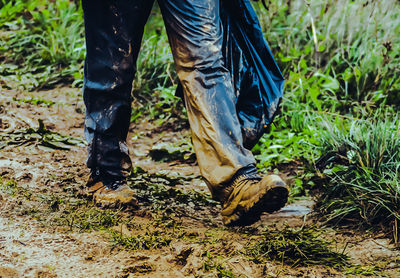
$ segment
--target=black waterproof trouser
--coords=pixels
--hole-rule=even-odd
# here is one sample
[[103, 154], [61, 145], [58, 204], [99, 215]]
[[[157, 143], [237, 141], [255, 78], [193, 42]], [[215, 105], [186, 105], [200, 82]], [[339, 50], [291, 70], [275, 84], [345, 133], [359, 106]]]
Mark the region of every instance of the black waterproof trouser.
[[[225, 186], [240, 169], [254, 167], [256, 161], [250, 151], [243, 147], [243, 139], [235, 105], [235, 94], [230, 74], [224, 65], [222, 51], [223, 38], [220, 16], [220, 0], [157, 0], [163, 16], [179, 79], [183, 87], [185, 103], [191, 128], [194, 147], [201, 172], [214, 196]], [[92, 174], [120, 179], [127, 175], [131, 167], [126, 139], [130, 122], [132, 96], [131, 89], [144, 28], [153, 4], [153, 0], [82, 0], [85, 23], [87, 52], [84, 73], [84, 101], [86, 106], [85, 135], [89, 144], [87, 165], [92, 170]]]

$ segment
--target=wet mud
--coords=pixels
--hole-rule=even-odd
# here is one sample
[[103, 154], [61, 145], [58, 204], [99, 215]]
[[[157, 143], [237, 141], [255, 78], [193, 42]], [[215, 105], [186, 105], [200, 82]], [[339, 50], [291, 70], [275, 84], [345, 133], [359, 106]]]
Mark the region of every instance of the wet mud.
[[[168, 131], [158, 132], [155, 124], [143, 119], [131, 125], [127, 141], [135, 171], [129, 178], [129, 184], [140, 196], [141, 206], [136, 210], [100, 209], [79, 194], [89, 173], [85, 166], [86, 147], [78, 144], [71, 145], [70, 149], [61, 149], [29, 142], [22, 145], [8, 145], [0, 148], [0, 277], [338, 277], [372, 277], [399, 277], [400, 254], [384, 235], [364, 233], [321, 227], [312, 214], [312, 199], [294, 201], [277, 213], [263, 215], [260, 221], [250, 227], [230, 228], [223, 227], [219, 213], [220, 206], [210, 199], [210, 194], [195, 162], [185, 156], [178, 160], [154, 161], [148, 153], [156, 144], [179, 144], [191, 134], [187, 129], [174, 133]], [[30, 128], [37, 129], [39, 119], [43, 120], [44, 128], [59, 135], [83, 139], [83, 105], [80, 91], [72, 88], [59, 88], [54, 90], [30, 93], [0, 89], [0, 134], [9, 134]], [[262, 255], [255, 257], [251, 247], [263, 240], [266, 231], [297, 231], [303, 227], [316, 227], [320, 240], [328, 240], [333, 251], [344, 252], [349, 258], [346, 268], [338, 268], [322, 265], [302, 265], [284, 264], [285, 260], [268, 259]], [[52, 101], [52, 105], [40, 104], [17, 100], [32, 98]]]

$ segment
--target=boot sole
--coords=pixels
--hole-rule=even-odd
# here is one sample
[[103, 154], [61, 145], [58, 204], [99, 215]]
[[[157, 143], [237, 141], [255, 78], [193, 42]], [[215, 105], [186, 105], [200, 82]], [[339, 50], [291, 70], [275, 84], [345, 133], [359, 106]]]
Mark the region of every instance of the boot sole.
[[272, 188], [268, 189], [264, 194], [258, 196], [257, 200], [253, 201], [251, 206], [248, 208], [238, 212], [224, 220], [226, 226], [246, 226], [251, 225], [260, 220], [261, 214], [265, 212], [271, 213], [279, 210], [284, 207], [288, 199], [289, 192], [286, 185], [277, 185]]

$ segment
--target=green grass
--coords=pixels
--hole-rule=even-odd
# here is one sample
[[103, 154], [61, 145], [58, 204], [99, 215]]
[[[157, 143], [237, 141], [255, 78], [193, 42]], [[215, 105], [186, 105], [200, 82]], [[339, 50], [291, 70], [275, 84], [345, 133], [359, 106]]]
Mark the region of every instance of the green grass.
[[0, 14], [7, 15], [0, 22], [0, 67], [1, 79], [7, 84], [17, 83], [17, 85], [31, 90], [39, 88], [48, 88], [60, 83], [71, 83], [75, 85], [82, 85], [82, 65], [85, 51], [82, 12], [80, 8], [73, 2], [66, 0], [51, 2], [39, 0], [24, 1], [20, 0], [8, 1], [3, 1], [3, 5], [0, 10]]
[[143, 274], [152, 272], [156, 269], [155, 268], [153, 265], [146, 262], [143, 263], [128, 267], [123, 270], [124, 275], [118, 277], [124, 278], [128, 278], [132, 276], [130, 274], [136, 273], [140, 273]]
[[[391, 227], [398, 227], [397, 186], [398, 179], [397, 157], [392, 157], [392, 162], [386, 162], [386, 153], [396, 153], [397, 143], [388, 137], [395, 129], [384, 117], [396, 120], [400, 99], [400, 2], [395, 0], [376, 1], [350, 0], [276, 0], [268, 2], [268, 10], [262, 8], [260, 3], [254, 2], [266, 38], [287, 81], [280, 113], [269, 131], [254, 149], [260, 170], [267, 172], [292, 169], [295, 175], [291, 195], [302, 195], [315, 186], [316, 177], [322, 176], [327, 185], [322, 187], [320, 207], [329, 221], [342, 224], [342, 220], [363, 219], [365, 224], [390, 223]], [[20, 87], [31, 90], [54, 87], [60, 84], [82, 86], [82, 73], [85, 48], [82, 10], [77, 1], [11, 0], [0, 0], [0, 85], [11, 88]], [[146, 116], [159, 125], [171, 127], [175, 130], [187, 127], [183, 103], [173, 95], [178, 81], [159, 8], [155, 5], [146, 28], [132, 92], [134, 97], [132, 123]], [[183, 194], [152, 181], [152, 191], [145, 190], [147, 184], [139, 183], [136, 176], [135, 185], [137, 191], [144, 194], [144, 202], [154, 202], [162, 207], [168, 206], [167, 198], [179, 198], [181, 205], [206, 200], [200, 195]], [[315, 168], [318, 158], [327, 153], [340, 153], [343, 159], [327, 162], [322, 174]], [[43, 143], [43, 134], [7, 134], [4, 141], [29, 140]], [[49, 141], [52, 147], [67, 147], [63, 138], [53, 134]], [[51, 104], [33, 97], [19, 101], [51, 106]], [[346, 149], [348, 153], [343, 154], [336, 144]], [[398, 231], [393, 236], [398, 239]], [[375, 140], [367, 138], [366, 134]]]
[[257, 240], [251, 240], [246, 248], [246, 254], [254, 263], [259, 264], [267, 263], [271, 261], [276, 263], [288, 265], [292, 267], [301, 267], [318, 266], [329, 267], [348, 275], [358, 275], [380, 277], [385, 276], [382, 268], [377, 265], [372, 267], [353, 264], [350, 257], [345, 252], [346, 246], [338, 250], [337, 242], [326, 238], [326, 228], [319, 228], [311, 226], [304, 226], [296, 229], [285, 226], [282, 230], [273, 229], [269, 229], [257, 236]]
[[269, 132], [262, 137], [257, 145], [252, 150], [259, 162], [259, 167], [268, 170], [272, 170], [275, 166], [296, 161], [301, 161], [305, 163], [311, 161], [320, 154], [319, 150], [312, 147], [319, 144], [318, 135], [320, 132], [318, 125], [320, 118], [305, 112], [292, 111], [285, 115], [280, 115], [276, 118], [275, 123], [270, 126]]
[[[253, 149], [259, 162], [258, 167], [263, 171], [291, 171], [294, 176], [292, 184], [292, 196], [304, 195], [314, 188], [321, 174], [325, 185], [321, 187], [321, 208], [324, 219], [337, 223], [346, 223], [345, 219], [368, 226], [376, 226], [376, 222], [379, 218], [391, 228], [398, 227], [398, 189], [396, 185], [398, 181], [397, 158], [392, 157], [392, 164], [383, 163], [379, 152], [395, 154], [397, 146], [391, 139], [378, 136], [392, 136], [397, 128], [389, 125], [385, 118], [389, 118], [396, 121], [400, 94], [400, 72], [399, 68], [400, 38], [400, 3], [394, 0], [369, 2], [344, 0], [312, 1], [294, 0], [290, 1], [278, 0], [269, 2], [268, 10], [257, 6], [257, 11], [266, 37], [287, 81], [280, 114], [271, 127], [271, 131], [262, 138], [257, 146]], [[320, 174], [315, 165], [320, 157], [327, 153], [338, 151], [333, 144], [329, 147], [325, 144], [328, 139], [336, 142], [362, 158], [358, 164], [343, 165], [341, 160], [332, 161], [325, 173]], [[364, 121], [363, 128], [351, 127], [353, 121], [355, 126]], [[353, 138], [356, 129], [360, 133]], [[362, 151], [361, 147], [371, 148]], [[377, 129], [377, 123], [382, 125]]]
[[[317, 140], [320, 127], [314, 120], [321, 115], [343, 116], [354, 118], [372, 116], [377, 106], [388, 105], [397, 105], [400, 94], [400, 72], [399, 68], [400, 36], [400, 4], [393, 0], [373, 2], [343, 0], [311, 1], [308, 7], [303, 0], [283, 1], [269, 1], [268, 10], [261, 8], [257, 9], [268, 42], [287, 80], [281, 114], [276, 120], [271, 132], [262, 139], [257, 150], [262, 154], [259, 158], [261, 162], [260, 166], [268, 169], [278, 164], [303, 158], [310, 162], [319, 153], [310, 154], [310, 148]], [[312, 30], [312, 23], [315, 28], [315, 35]]]
[[67, 194], [54, 193], [45, 189], [38, 190], [38, 189], [18, 187], [14, 181], [9, 181], [4, 184], [0, 178], [0, 192], [8, 193], [13, 199], [19, 203], [18, 210], [22, 212], [22, 215], [29, 214], [35, 219], [39, 221], [44, 227], [63, 227], [70, 231], [86, 232], [95, 231], [108, 231], [109, 229], [122, 223], [128, 223], [129, 221], [122, 213], [120, 209], [102, 209], [95, 206], [92, 202], [77, 198], [71, 191]]
[[261, 239], [248, 247], [248, 255], [256, 263], [261, 263], [266, 260], [270, 260], [294, 266], [300, 266], [321, 265], [341, 269], [350, 265], [348, 256], [343, 253], [344, 250], [339, 252], [331, 249], [331, 245], [334, 243], [321, 238], [321, 230], [311, 227], [303, 227], [298, 230], [286, 227], [282, 230], [266, 230]]
[[[269, 2], [269, 10], [259, 9], [260, 19], [267, 38], [284, 73], [288, 80], [286, 89], [288, 98], [291, 106], [299, 100], [308, 104], [310, 108], [317, 110], [327, 108], [337, 111], [355, 113], [357, 108], [351, 107], [355, 104], [365, 107], [372, 105], [376, 102], [389, 102], [397, 98], [400, 90], [399, 60], [400, 36], [399, 2], [394, 0], [372, 2], [344, 0], [310, 1], [308, 6], [303, 0], [294, 0], [290, 1], [278, 0]], [[315, 33], [311, 30], [314, 24]]]
[[28, 103], [34, 105], [41, 106], [45, 106], [50, 107], [55, 104], [55, 102], [41, 98], [39, 98], [31, 96], [30, 98], [20, 98], [22, 99], [13, 98], [13, 100], [19, 103]]
[[1, 175], [0, 177], [0, 192], [2, 192], [12, 196], [18, 191], [18, 187], [16, 181], [12, 179], [4, 179]]
[[69, 227], [70, 230], [77, 230], [81, 232], [88, 231], [106, 230], [111, 227], [115, 226], [121, 222], [121, 218], [120, 211], [116, 210], [106, 209], [101, 209], [93, 207], [87, 206], [68, 206], [65, 211], [61, 211], [61, 214], [52, 220], [54, 225]]
[[214, 272], [218, 278], [233, 278], [237, 277], [232, 271], [226, 267], [227, 266], [223, 264], [224, 258], [220, 256], [214, 256], [209, 253], [210, 252], [205, 252], [205, 254], [204, 254], [207, 259], [203, 262], [203, 265], [202, 270], [207, 273], [212, 272]]
[[169, 246], [172, 239], [170, 236], [159, 231], [152, 232], [146, 232], [146, 233], [134, 236], [126, 236], [120, 233], [112, 233], [112, 244], [115, 246], [119, 246], [129, 250], [146, 250], [159, 249], [164, 247]]
[[319, 207], [323, 217], [328, 222], [367, 226], [386, 231], [392, 234], [395, 242], [399, 242], [400, 200], [400, 177], [399, 173], [400, 165], [400, 124], [398, 115], [394, 117], [389, 116], [384, 120], [376, 119], [354, 120], [340, 128], [327, 123], [327, 131], [323, 134], [321, 147], [323, 155], [316, 163], [323, 175], [321, 195], [319, 201]]
[[151, 174], [138, 167], [136, 167], [128, 178], [128, 184], [137, 194], [139, 202], [144, 205], [152, 208], [152, 209], [176, 213], [178, 215], [184, 215], [188, 213], [189, 209], [199, 210], [216, 205], [216, 202], [212, 200], [210, 196], [201, 192], [193, 190], [186, 192], [174, 187], [179, 184], [184, 185], [191, 181], [194, 177], [174, 176], [162, 173]]

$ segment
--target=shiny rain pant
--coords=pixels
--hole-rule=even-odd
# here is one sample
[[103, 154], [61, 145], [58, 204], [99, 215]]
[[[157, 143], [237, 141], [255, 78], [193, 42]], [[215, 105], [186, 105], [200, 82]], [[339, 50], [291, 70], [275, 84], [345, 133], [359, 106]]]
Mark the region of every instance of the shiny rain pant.
[[[193, 142], [200, 170], [214, 197], [239, 170], [247, 169], [254, 170], [255, 160], [250, 151], [243, 147], [243, 139], [235, 105], [235, 95], [230, 74], [224, 65], [222, 51], [223, 43], [219, 0], [159, 0], [159, 5], [163, 16], [179, 79], [183, 88], [185, 103], [192, 132]], [[85, 135], [89, 143], [87, 164], [93, 174], [116, 179], [126, 176], [131, 167], [126, 140], [131, 114], [131, 89], [144, 28], [146, 22], [153, 4], [151, 0], [82, 0], [85, 22], [87, 52], [84, 73], [84, 101], [86, 106]]]

